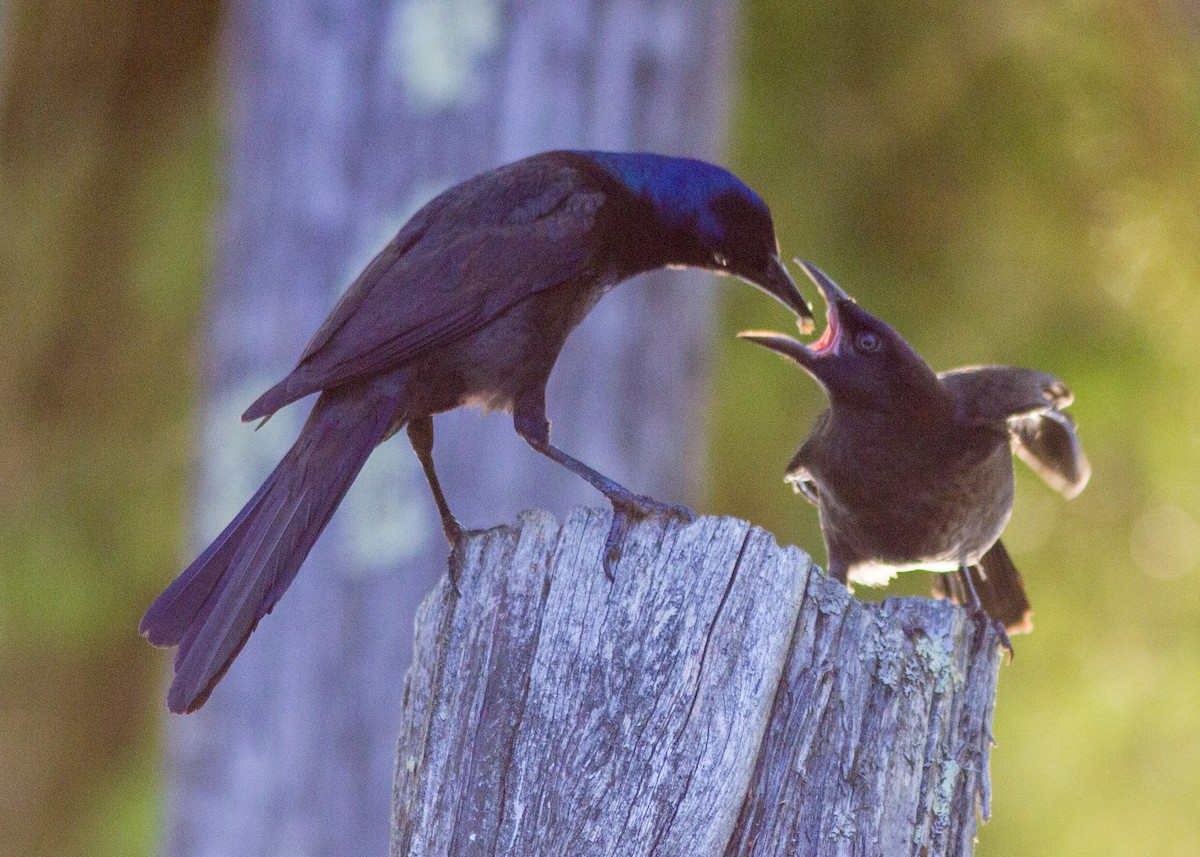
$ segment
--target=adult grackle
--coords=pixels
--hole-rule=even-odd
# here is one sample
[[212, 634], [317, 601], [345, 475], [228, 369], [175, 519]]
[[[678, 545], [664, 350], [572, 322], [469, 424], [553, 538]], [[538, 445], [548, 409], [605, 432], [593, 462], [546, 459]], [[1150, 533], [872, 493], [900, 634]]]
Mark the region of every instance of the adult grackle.
[[781, 334], [749, 331], [738, 334], [794, 360], [823, 387], [830, 401], [789, 465], [786, 478], [818, 508], [831, 576], [845, 583], [883, 585], [898, 572], [918, 568], [958, 574], [937, 576], [936, 591], [984, 611], [1011, 632], [1031, 630], [1030, 609], [1020, 576], [998, 538], [1011, 515], [1014, 488], [1013, 451], [1051, 486], [1070, 499], [1083, 489], [1091, 473], [1070, 417], [1061, 410], [1072, 402], [1072, 393], [1063, 382], [1045, 372], [1004, 366], [979, 366], [936, 373], [894, 329], [863, 309], [816, 266], [797, 260], [827, 302], [827, 328], [816, 342], [808, 346]]
[[534, 449], [574, 471], [606, 495], [615, 509], [604, 558], [607, 571], [630, 519], [659, 511], [691, 519], [691, 511], [634, 494], [551, 444], [544, 399], [548, 377], [566, 338], [606, 291], [635, 274], [667, 266], [699, 268], [744, 279], [787, 305], [810, 330], [812, 313], [780, 259], [770, 211], [761, 198], [732, 174], [706, 162], [651, 154], [558, 151], [539, 154], [477, 176], [442, 193], [415, 214], [351, 285], [305, 349], [294, 371], [249, 406], [242, 420], [261, 419], [311, 393], [321, 393], [296, 443], [222, 534], [150, 605], [139, 630], [156, 646], [179, 646], [167, 706], [176, 713], [200, 708], [261, 619], [277, 603], [374, 447], [405, 427], [430, 485], [451, 550], [450, 575], [457, 589], [464, 532], [450, 510], [433, 466], [433, 415], [467, 404], [512, 412], [515, 429]]

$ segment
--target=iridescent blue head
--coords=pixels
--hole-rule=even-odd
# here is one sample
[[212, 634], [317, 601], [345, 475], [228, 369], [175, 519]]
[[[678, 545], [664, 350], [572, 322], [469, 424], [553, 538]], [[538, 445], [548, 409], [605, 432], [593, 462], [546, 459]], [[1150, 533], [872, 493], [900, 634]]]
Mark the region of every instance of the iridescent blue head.
[[771, 213], [762, 197], [729, 171], [704, 161], [645, 153], [579, 152], [605, 170], [633, 194], [649, 203], [662, 234], [661, 249], [665, 257], [660, 263], [671, 266], [700, 268], [741, 278], [781, 301], [799, 316], [802, 329], [811, 331], [812, 313], [780, 259]]

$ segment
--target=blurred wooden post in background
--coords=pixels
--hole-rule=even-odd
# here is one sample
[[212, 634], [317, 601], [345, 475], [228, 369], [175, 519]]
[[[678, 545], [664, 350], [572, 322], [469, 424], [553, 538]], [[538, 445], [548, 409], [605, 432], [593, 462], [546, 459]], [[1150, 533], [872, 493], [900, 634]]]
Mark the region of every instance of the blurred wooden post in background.
[[449, 596], [445, 584], [421, 605], [413, 666], [406, 681], [397, 757], [392, 857], [492, 855], [677, 855], [691, 857], [878, 854], [968, 857], [974, 848], [977, 813], [988, 816], [990, 729], [1000, 658], [996, 631], [947, 603], [911, 597], [864, 605], [819, 572], [798, 548], [779, 549], [771, 535], [733, 518], [703, 518], [689, 527], [650, 519], [633, 531], [612, 584], [599, 568], [609, 513], [579, 509], [561, 526], [546, 512], [524, 515], [518, 528], [498, 528], [473, 539], [460, 600]]
[[[729, 0], [499, 3], [486, 0], [322, 0], [234, 0], [225, 29], [228, 131], [225, 193], [216, 283], [207, 321], [207, 401], [202, 411], [197, 550], [234, 515], [294, 439], [307, 405], [289, 407], [257, 433], [237, 420], [246, 405], [288, 370], [342, 289], [410, 214], [437, 192], [476, 173], [539, 150], [560, 147], [643, 149], [715, 158], [724, 116], [724, 78], [732, 31]], [[427, 487], [402, 437], [377, 450], [279, 607], [264, 621], [202, 712], [170, 721], [169, 830], [163, 850], [175, 857], [216, 854], [380, 854], [386, 846], [396, 720], [416, 605], [444, 571], [447, 551]], [[704, 443], [705, 374], [713, 291], [704, 275], [668, 272], [622, 288], [604, 300], [568, 344], [548, 390], [556, 443], [636, 491], [673, 501], [695, 500]], [[493, 526], [530, 507], [565, 510], [601, 499], [582, 481], [531, 452], [513, 433], [508, 418], [467, 413], [438, 417], [435, 455], [452, 505], [467, 527]], [[763, 297], [766, 324], [775, 305]]]

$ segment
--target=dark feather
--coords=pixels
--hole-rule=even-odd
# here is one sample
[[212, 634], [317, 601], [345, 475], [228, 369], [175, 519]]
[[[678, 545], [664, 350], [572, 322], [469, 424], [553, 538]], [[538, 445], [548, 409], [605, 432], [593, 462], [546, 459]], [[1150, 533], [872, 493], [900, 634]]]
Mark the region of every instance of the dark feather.
[[245, 422], [262, 417], [308, 394], [396, 368], [429, 351], [477, 331], [527, 297], [583, 274], [593, 248], [589, 237], [605, 195], [581, 187], [577, 171], [564, 165], [548, 184], [545, 169], [524, 161], [504, 169], [499, 179], [492, 173], [459, 185], [424, 208], [368, 266], [346, 292], [306, 348], [295, 370], [251, 405], [243, 415]]
[[1061, 380], [1050, 374], [1036, 370], [1004, 366], [977, 366], [956, 369], [938, 373], [938, 378], [951, 393], [956, 401], [960, 421], [970, 424], [987, 424], [1052, 408], [1062, 408], [1071, 404], [1074, 395]]
[[1090, 467], [1078, 438], [1073, 420], [1060, 410], [1073, 402], [1073, 394], [1061, 380], [1048, 373], [1022, 368], [1002, 366], [979, 366], [939, 373], [939, 378], [954, 396], [959, 417], [964, 423], [982, 425], [1005, 423], [1012, 437], [1014, 452], [1049, 485], [1069, 499], [1077, 495], [1085, 486], [1090, 475]]
[[785, 471], [785, 481], [792, 485], [794, 490], [801, 494], [814, 505], [820, 506], [819, 488], [805, 465], [809, 451], [809, 442], [819, 445], [821, 436], [828, 430], [828, 424], [832, 415], [831, 409], [827, 409], [818, 415], [807, 438], [789, 462]]
[[140, 630], [155, 646], [179, 645], [175, 661], [175, 677], [168, 694], [168, 707], [175, 712], [193, 711], [201, 705], [263, 616], [270, 612], [294, 578], [303, 561], [372, 450], [392, 423], [394, 402], [387, 398], [373, 398], [358, 389], [322, 395], [296, 443], [236, 518], [202, 555], [161, 594], [144, 615]]
[[[1033, 629], [1031, 604], [1028, 600], [1021, 575], [1016, 568], [1001, 541], [997, 541], [981, 559], [979, 563], [966, 569], [984, 610], [991, 617], [1001, 622], [1009, 634], [1028, 633]], [[968, 599], [953, 590], [950, 584], [955, 572], [935, 575], [933, 586], [935, 595], [948, 598], [961, 605], [966, 605]]]
[[1075, 429], [1074, 422], [1069, 415], [1055, 410], [1050, 410], [1040, 414], [1023, 417], [1010, 421], [1014, 452], [1049, 485], [1069, 499], [1078, 495], [1088, 483], [1091, 470]]

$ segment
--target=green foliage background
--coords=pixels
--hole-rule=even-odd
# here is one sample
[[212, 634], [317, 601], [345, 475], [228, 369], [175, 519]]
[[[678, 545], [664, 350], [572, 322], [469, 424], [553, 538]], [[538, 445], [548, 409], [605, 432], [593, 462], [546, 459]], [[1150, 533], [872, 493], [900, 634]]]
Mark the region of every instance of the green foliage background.
[[[871, 309], [892, 321], [939, 369], [981, 361], [1022, 364], [1057, 372], [1077, 390], [1075, 413], [1096, 474], [1086, 493], [1068, 505], [1023, 472], [1007, 543], [1030, 584], [1038, 625], [1003, 671], [995, 727], [993, 822], [982, 829], [978, 855], [1191, 855], [1200, 839], [1200, 577], [1200, 338], [1200, 11], [1193, 5], [1101, 2], [797, 2], [745, 0], [733, 104], [731, 163], [773, 205], [785, 251], [816, 261]], [[220, 98], [213, 67], [217, 14], [215, 2], [37, 3], [10, 3], [0, 36], [0, 420], [0, 854], [149, 854], [160, 809], [155, 750], [162, 658], [134, 636], [138, 616], [180, 557], [201, 293], [209, 266]], [[710, 511], [738, 513], [821, 555], [814, 512], [781, 483], [782, 468], [823, 403], [815, 386], [796, 370], [726, 334], [763, 323], [758, 295], [728, 288], [714, 384]], [[923, 592], [928, 581], [912, 574], [893, 591]]]

